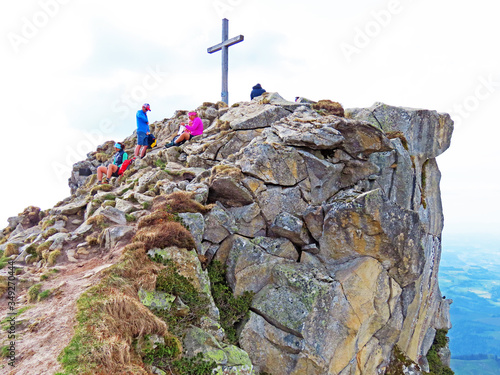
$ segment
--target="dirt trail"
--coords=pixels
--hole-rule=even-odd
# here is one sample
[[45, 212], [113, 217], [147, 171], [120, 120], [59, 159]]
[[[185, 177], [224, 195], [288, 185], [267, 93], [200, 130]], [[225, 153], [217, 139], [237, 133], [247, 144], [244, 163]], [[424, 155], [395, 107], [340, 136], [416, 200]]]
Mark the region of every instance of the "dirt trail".
[[[99, 255], [94, 258], [76, 263], [64, 263], [56, 267], [60, 272], [51, 275], [49, 279], [39, 282], [41, 273], [33, 267], [24, 267], [25, 273], [17, 276], [18, 280], [27, 279], [31, 281], [27, 286], [42, 282], [42, 291], [49, 289], [57, 291], [47, 299], [39, 302], [27, 304], [27, 288], [24, 283], [19, 283], [16, 292], [17, 302], [16, 311], [25, 306], [33, 306], [16, 318], [16, 358], [15, 367], [8, 366], [8, 359], [2, 358], [0, 364], [0, 374], [17, 375], [51, 375], [63, 370], [56, 358], [73, 337], [76, 311], [76, 302], [80, 295], [90, 287], [97, 284], [101, 276], [101, 271], [117, 262], [123, 249], [120, 247], [109, 253]], [[5, 294], [0, 300], [0, 318], [4, 319], [7, 315], [8, 302]], [[3, 342], [7, 340], [7, 332], [2, 330], [0, 341]], [[7, 267], [2, 271], [2, 275], [7, 272]]]

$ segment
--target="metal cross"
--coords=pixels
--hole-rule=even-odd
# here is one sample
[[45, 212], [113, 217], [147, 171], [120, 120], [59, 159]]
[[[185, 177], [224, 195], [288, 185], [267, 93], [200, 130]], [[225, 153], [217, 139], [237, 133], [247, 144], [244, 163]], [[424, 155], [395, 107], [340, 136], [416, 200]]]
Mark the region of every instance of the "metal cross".
[[222, 50], [222, 85], [221, 100], [227, 104], [228, 104], [228, 47], [240, 42], [244, 40], [244, 36], [242, 35], [229, 39], [228, 38], [228, 19], [224, 18], [222, 21], [222, 42], [218, 44], [207, 49], [207, 52], [211, 54], [220, 50]]

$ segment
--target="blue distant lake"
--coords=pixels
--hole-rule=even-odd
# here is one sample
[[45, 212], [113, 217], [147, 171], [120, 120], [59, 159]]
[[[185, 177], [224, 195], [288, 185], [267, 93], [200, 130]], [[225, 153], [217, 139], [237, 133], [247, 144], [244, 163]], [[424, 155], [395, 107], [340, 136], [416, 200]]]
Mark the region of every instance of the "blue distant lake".
[[500, 355], [500, 237], [481, 235], [449, 235], [443, 234], [442, 255], [439, 274], [439, 283], [442, 294], [454, 300], [450, 311], [453, 328], [449, 332], [452, 357], [480, 354]]

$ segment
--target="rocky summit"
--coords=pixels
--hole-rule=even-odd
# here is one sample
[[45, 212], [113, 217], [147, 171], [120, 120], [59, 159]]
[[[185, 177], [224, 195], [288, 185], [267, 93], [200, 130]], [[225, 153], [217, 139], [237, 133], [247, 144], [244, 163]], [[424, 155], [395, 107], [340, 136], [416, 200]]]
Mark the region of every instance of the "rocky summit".
[[[449, 147], [454, 124], [449, 115], [430, 110], [395, 107], [378, 102], [369, 108], [343, 109], [337, 102], [301, 100], [289, 102], [273, 92], [228, 107], [223, 103], [205, 103], [196, 109], [205, 126], [205, 133], [178, 147], [164, 148], [187, 118], [187, 111], [177, 111], [173, 117], [150, 125], [159, 145], [134, 162], [124, 174], [102, 185], [96, 185], [96, 168], [112, 159], [114, 141], [106, 142], [74, 166], [69, 183], [71, 195], [46, 212], [32, 206], [10, 220], [0, 239], [3, 267], [0, 311], [7, 325], [9, 299], [15, 303], [15, 340], [2, 336], [2, 374], [194, 374], [352, 375], [449, 373], [436, 370], [449, 367], [450, 354], [445, 333], [450, 328], [449, 301], [441, 296], [438, 279], [443, 223], [437, 157]], [[129, 155], [133, 155], [136, 139], [135, 133], [123, 141]], [[9, 276], [16, 281], [16, 289], [11, 294]]]

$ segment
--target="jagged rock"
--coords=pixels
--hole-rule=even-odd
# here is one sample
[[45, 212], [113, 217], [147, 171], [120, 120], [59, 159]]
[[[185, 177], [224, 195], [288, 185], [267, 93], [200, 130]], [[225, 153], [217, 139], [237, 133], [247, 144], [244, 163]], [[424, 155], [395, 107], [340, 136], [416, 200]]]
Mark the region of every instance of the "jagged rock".
[[220, 161], [228, 158], [232, 155], [238, 153], [241, 149], [245, 147], [254, 139], [262, 134], [262, 129], [253, 129], [251, 130], [242, 130], [230, 133], [225, 137], [225, 141], [219, 149], [215, 159]]
[[372, 152], [382, 152], [391, 150], [391, 144], [389, 140], [381, 130], [371, 124], [357, 121], [351, 121], [342, 119], [334, 124], [334, 127], [341, 133], [344, 138], [341, 148], [346, 152], [353, 157], [364, 158], [368, 157]]
[[205, 230], [203, 236], [203, 240], [209, 241], [213, 243], [219, 243], [223, 241], [227, 236], [236, 232], [238, 228], [237, 228], [233, 217], [226, 210], [220, 203], [217, 203], [215, 207], [209, 212], [205, 218]]
[[202, 242], [205, 231], [205, 222], [202, 213], [178, 213], [179, 217], [181, 218], [183, 223], [192, 234], [195, 240], [197, 252], [202, 255], [203, 249]]
[[271, 255], [295, 261], [297, 261], [298, 255], [297, 251], [295, 247], [290, 240], [283, 238], [257, 237], [250, 241], [258, 246]]
[[100, 241], [104, 248], [108, 250], [114, 248], [120, 241], [124, 242], [130, 240], [135, 233], [135, 229], [133, 227], [124, 225], [117, 225], [119, 226], [114, 226], [110, 228], [105, 229], [100, 236], [101, 240]]
[[220, 120], [229, 122], [230, 127], [235, 130], [242, 130], [262, 128], [271, 126], [271, 124], [288, 115], [290, 112], [278, 106], [270, 105], [260, 105], [256, 103], [242, 103], [236, 108], [232, 108], [220, 118]]
[[258, 292], [270, 282], [271, 278], [271, 272], [277, 264], [290, 263], [294, 261], [277, 256], [272, 255], [259, 246], [253, 243], [249, 240], [241, 236], [236, 235], [232, 237], [231, 242], [227, 244], [229, 248], [226, 262], [227, 266], [227, 279], [229, 284], [233, 290], [235, 295], [240, 295], [245, 291], [249, 291]]
[[210, 185], [209, 195], [208, 199], [212, 202], [216, 202], [218, 201], [227, 206], [244, 206], [253, 203], [253, 198], [246, 188], [234, 178], [231, 176], [223, 176], [214, 178]]
[[16, 228], [11, 234], [8, 241], [9, 243], [18, 242], [23, 242], [27, 240], [29, 238], [33, 236], [37, 236], [42, 232], [41, 228], [37, 226], [26, 229], [25, 230], [21, 223]]
[[367, 121], [383, 130], [385, 132], [401, 132], [408, 146], [408, 150], [410, 154], [424, 160], [435, 158], [445, 151], [450, 145], [453, 128], [453, 122], [448, 114], [442, 114], [435, 111], [429, 110], [406, 108], [390, 106], [382, 103], [375, 103], [372, 107], [364, 109], [353, 109], [349, 110], [349, 117]]
[[323, 225], [324, 219], [323, 208], [320, 206], [309, 206], [304, 210], [303, 217], [305, 223], [310, 233], [315, 240], [319, 241], [322, 235], [323, 231]]
[[193, 199], [202, 204], [206, 204], [209, 194], [209, 188], [206, 184], [200, 183], [191, 183], [186, 186], [186, 191], [191, 192], [194, 194]]
[[307, 169], [309, 179], [310, 201], [311, 204], [316, 205], [323, 203], [338, 192], [341, 188], [345, 186], [342, 181], [343, 176], [344, 164], [333, 164], [320, 159], [309, 153], [300, 151], [300, 154], [305, 162]]
[[89, 199], [88, 196], [81, 196], [76, 199], [65, 205], [53, 208], [50, 212], [50, 214], [55, 215], [72, 215], [77, 213], [81, 210], [86, 207]]
[[276, 216], [270, 228], [270, 229], [275, 235], [283, 237], [288, 239], [299, 246], [303, 246], [311, 243], [311, 238], [303, 221], [295, 216], [284, 212]]
[[262, 184], [263, 188], [258, 190], [259, 192], [256, 197], [258, 205], [261, 209], [262, 214], [267, 223], [271, 224], [279, 213], [283, 212], [287, 212], [293, 215], [301, 216], [307, 206], [307, 202], [303, 198], [300, 186], [289, 188], [284, 188], [280, 186], [273, 186], [271, 185], [267, 187]]
[[140, 209], [130, 202], [119, 198], [118, 198], [114, 201], [116, 202], [115, 209], [116, 209], [125, 213], [126, 214], [130, 214], [131, 212], [139, 210]]
[[264, 219], [261, 214], [261, 211], [259, 207], [256, 203], [252, 203], [252, 204], [241, 207], [232, 207], [228, 209], [228, 210], [234, 218], [237, 228], [236, 233], [246, 237], [255, 237], [261, 235], [265, 235], [266, 229], [266, 224]]
[[344, 139], [340, 132], [333, 127], [333, 121], [329, 123], [325, 123], [322, 119], [316, 112], [309, 110], [305, 107], [300, 107], [297, 111], [278, 122], [272, 126], [285, 145], [303, 147], [305, 147], [316, 150], [327, 150], [334, 149], [342, 143]]
[[64, 244], [70, 237], [71, 236], [67, 233], [57, 233], [47, 238], [47, 241], [51, 241], [53, 242], [49, 249], [50, 251], [61, 250], [63, 249], [64, 245]]
[[303, 159], [299, 153], [293, 148], [274, 143], [256, 142], [252, 142], [240, 152], [236, 165], [240, 167], [243, 173], [260, 179], [268, 184], [287, 186], [293, 186], [307, 177], [307, 173]]
[[154, 198], [146, 195], [135, 192], [133, 194], [134, 199], [140, 204], [143, 205], [146, 203], [147, 204], [152, 204]]
[[108, 207], [98, 209], [95, 213], [94, 215], [102, 215], [108, 220], [114, 223], [121, 225], [125, 225], [127, 222], [124, 212], [116, 208], [110, 206], [106, 206]]
[[325, 263], [341, 263], [346, 260], [361, 256], [371, 256], [383, 263], [388, 272], [403, 286], [408, 285], [417, 280], [423, 269], [424, 263], [423, 238], [424, 232], [417, 213], [403, 209], [387, 200], [379, 189], [361, 195], [353, 202], [332, 204], [326, 214], [324, 219], [323, 234], [319, 242], [320, 246], [319, 258]]
[[[256, 296], [252, 305], [254, 312], [266, 320], [253, 316], [245, 326], [241, 336], [241, 346], [249, 353], [253, 362], [260, 371], [271, 371], [275, 374], [300, 374], [309, 369], [308, 374], [340, 373], [356, 357], [357, 349], [365, 346], [391, 316], [391, 309], [395, 309], [398, 299], [398, 294], [380, 263], [371, 258], [359, 258], [336, 275], [337, 281], [321, 281], [311, 273], [311, 268], [306, 264], [278, 265], [273, 270], [273, 279], [274, 283], [262, 289]], [[261, 356], [262, 346], [276, 355]], [[287, 342], [288, 350], [277, 350], [269, 347], [284, 347], [283, 342]]]
[[[148, 210], [155, 196], [182, 190], [193, 192], [197, 202], [216, 203], [207, 214], [180, 214], [196, 239], [197, 252], [174, 248], [150, 250], [150, 255], [159, 254], [173, 261], [177, 270], [211, 300], [210, 285], [204, 268], [213, 258], [227, 264], [227, 280], [236, 297], [247, 291], [255, 292], [250, 319], [241, 323], [240, 345], [249, 355], [257, 371], [275, 374], [345, 375], [382, 373], [389, 365], [395, 344], [413, 361], [426, 368], [425, 356], [436, 329], [449, 328], [449, 301], [442, 300], [437, 280], [443, 223], [439, 186], [440, 175], [435, 158], [448, 147], [453, 126], [449, 116], [430, 111], [391, 107], [378, 103], [367, 109], [345, 110], [346, 118], [323, 114], [299, 103], [288, 102], [275, 93], [269, 93], [256, 100], [226, 108], [208, 103], [198, 108], [207, 132], [183, 145], [165, 150], [156, 149], [129, 170], [131, 184], [122, 184], [109, 193], [97, 193], [91, 202], [74, 207], [78, 199], [92, 199], [87, 191], [93, 179], [75, 196], [67, 198], [55, 209], [85, 211], [85, 219], [112, 208], [99, 207], [108, 194], [116, 195], [115, 209], [123, 215], [138, 203]], [[185, 347], [191, 354], [200, 349], [228, 361], [219, 341], [225, 336], [218, 322], [218, 311], [212, 301], [208, 319], [204, 320], [201, 346], [196, 328], [188, 334]], [[171, 138], [187, 114], [181, 110], [172, 118], [152, 125], [160, 144]], [[105, 237], [121, 226], [108, 219], [111, 225], [101, 236], [107, 247], [113, 245]], [[14, 234], [23, 237], [26, 230], [25, 222], [13, 220], [18, 228]], [[175, 299], [176, 315], [189, 313], [180, 300]], [[69, 238], [74, 239], [92, 229], [83, 224]], [[416, 365], [408, 365], [404, 371], [417, 375]], [[142, 209], [131, 214], [137, 218], [150, 212]], [[78, 254], [68, 251], [68, 259], [73, 262]], [[128, 147], [134, 147], [134, 139], [130, 137]], [[239, 371], [221, 367], [217, 371]], [[161, 170], [168, 159], [167, 172]]]

